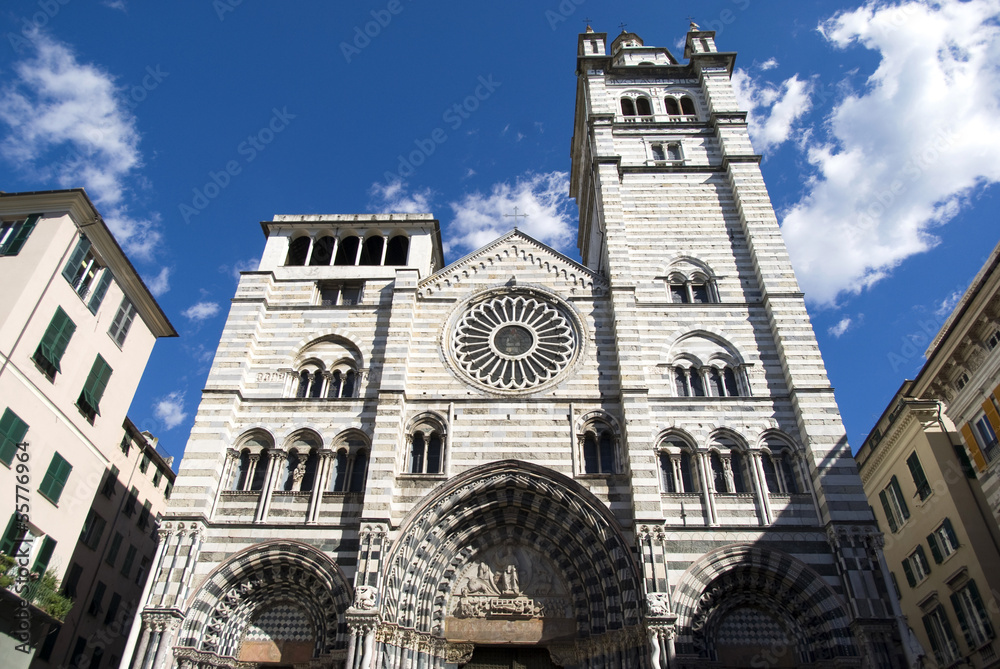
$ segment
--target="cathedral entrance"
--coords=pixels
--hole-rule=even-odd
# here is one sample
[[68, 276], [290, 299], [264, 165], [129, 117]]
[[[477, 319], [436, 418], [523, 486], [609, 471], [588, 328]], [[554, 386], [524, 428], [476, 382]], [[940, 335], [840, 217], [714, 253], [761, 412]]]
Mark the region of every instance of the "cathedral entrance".
[[468, 663], [464, 665], [464, 669], [559, 669], [551, 660], [549, 653], [546, 649], [540, 648], [480, 647], [476, 647], [472, 657]]

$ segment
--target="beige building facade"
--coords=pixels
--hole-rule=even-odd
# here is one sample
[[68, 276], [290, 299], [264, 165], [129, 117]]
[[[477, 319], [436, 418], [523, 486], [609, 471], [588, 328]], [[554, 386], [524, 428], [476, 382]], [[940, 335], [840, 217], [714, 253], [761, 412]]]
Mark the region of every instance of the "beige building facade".
[[438, 221], [430, 214], [287, 215], [262, 223], [266, 240], [259, 268], [242, 274], [181, 465], [135, 647], [123, 664], [141, 669], [301, 666], [358, 669], [527, 667], [604, 668], [900, 666], [876, 528], [842, 427], [833, 394], [730, 79], [736, 55], [717, 51], [714, 33], [691, 26], [683, 62], [633, 33], [579, 35], [570, 194], [578, 201], [580, 264], [516, 230], [445, 266]]
[[1000, 667], [1000, 644], [996, 636], [1000, 607], [1000, 535], [959, 434], [944, 411], [943, 401], [917, 397], [913, 380], [905, 382], [855, 457], [875, 514], [886, 537], [884, 552], [902, 611], [924, 654], [923, 666]]
[[914, 394], [921, 397], [935, 397], [944, 400], [947, 415], [959, 429], [996, 523], [1000, 524], [1000, 447], [997, 437], [1000, 432], [1000, 244], [997, 245], [926, 352], [927, 363], [914, 384]]
[[[85, 193], [79, 190], [0, 194], [0, 375], [0, 489], [4, 498], [0, 552], [14, 556], [21, 571], [6, 595], [34, 593], [27, 575], [51, 570], [65, 583], [74, 564], [96, 568], [101, 559], [78, 556], [78, 543], [99, 543], [115, 520], [107, 509], [101, 515], [94, 510], [109, 476], [132, 471], [131, 461], [122, 451], [127, 412], [156, 338], [177, 335]], [[32, 651], [42, 642], [39, 635], [56, 624], [22, 598], [15, 598], [17, 617], [0, 638], [3, 654], [18, 666], [27, 666], [31, 654], [21, 653], [25, 623]], [[165, 505], [162, 482], [158, 491], [144, 485], [145, 497], [162, 510]], [[119, 500], [123, 497], [120, 480], [114, 487]], [[88, 583], [86, 573], [81, 573], [79, 583]]]

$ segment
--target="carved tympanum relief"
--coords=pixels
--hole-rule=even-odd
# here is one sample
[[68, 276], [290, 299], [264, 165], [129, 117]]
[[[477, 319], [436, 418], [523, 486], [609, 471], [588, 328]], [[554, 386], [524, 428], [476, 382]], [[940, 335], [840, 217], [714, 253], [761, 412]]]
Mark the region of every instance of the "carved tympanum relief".
[[457, 578], [457, 587], [452, 597], [449, 614], [457, 618], [541, 618], [548, 617], [567, 618], [571, 616], [569, 589], [550, 559], [533, 550], [524, 547], [504, 546], [491, 549], [478, 555], [465, 566]]

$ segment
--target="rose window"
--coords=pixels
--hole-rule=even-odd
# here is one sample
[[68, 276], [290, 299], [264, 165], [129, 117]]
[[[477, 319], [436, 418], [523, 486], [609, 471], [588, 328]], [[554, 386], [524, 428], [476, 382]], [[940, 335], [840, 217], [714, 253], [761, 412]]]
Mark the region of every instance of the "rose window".
[[543, 384], [555, 377], [571, 363], [575, 352], [576, 335], [569, 319], [554, 305], [534, 297], [505, 295], [483, 301], [469, 309], [456, 324], [452, 341], [452, 352], [459, 367], [474, 380], [492, 387], [504, 390], [524, 390]]

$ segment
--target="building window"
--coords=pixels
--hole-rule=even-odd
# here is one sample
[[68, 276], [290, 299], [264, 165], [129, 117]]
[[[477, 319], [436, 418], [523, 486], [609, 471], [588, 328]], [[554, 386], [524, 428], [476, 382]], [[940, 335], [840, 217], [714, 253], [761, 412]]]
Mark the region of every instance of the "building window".
[[699, 277], [691, 279], [681, 276], [671, 277], [669, 287], [671, 302], [685, 304], [700, 304], [718, 302], [714, 297], [712, 288], [707, 280]]
[[151, 502], [147, 500], [144, 502], [137, 521], [137, 525], [140, 531], [145, 531], [149, 523], [151, 507]]
[[126, 338], [132, 323], [137, 312], [134, 306], [127, 297], [123, 297], [122, 301], [111, 325], [108, 331], [109, 336], [113, 339], [118, 347], [122, 347]]
[[659, 459], [662, 485], [664, 492], [673, 493], [696, 493], [694, 482], [696, 478], [693, 474], [692, 455], [691, 446], [682, 440], [675, 438], [669, 438], [660, 444]]
[[970, 580], [966, 586], [951, 595], [951, 600], [967, 643], [970, 649], [977, 649], [984, 645], [994, 637], [994, 631], [989, 620], [989, 614], [984, 605], [975, 582]]
[[87, 643], [86, 637], [78, 636], [73, 651], [69, 660], [69, 665], [70, 669], [81, 669], [86, 666], [89, 669], [89, 664], [84, 657], [84, 653]]
[[772, 494], [798, 494], [802, 488], [795, 473], [795, 456], [791, 449], [772, 442], [767, 444], [771, 451], [762, 453], [761, 463], [764, 473], [766, 491]]
[[425, 426], [413, 432], [411, 437], [410, 460], [410, 473], [419, 474], [438, 474], [443, 472], [443, 465], [444, 440], [440, 430]]
[[363, 295], [364, 282], [344, 282], [333, 284], [323, 284], [320, 288], [320, 304], [323, 306], [352, 306], [361, 304]]
[[665, 107], [668, 115], [673, 120], [696, 120], [697, 114], [694, 103], [691, 97], [685, 95], [680, 97], [669, 96], [664, 99]]
[[368, 451], [365, 443], [358, 440], [349, 440], [341, 447], [337, 451], [330, 479], [330, 492], [363, 492], [365, 487], [368, 462]]
[[652, 144], [651, 148], [654, 164], [677, 163], [682, 163], [684, 159], [680, 142], [668, 142]]
[[698, 369], [677, 366], [679, 367], [675, 367], [674, 373], [677, 395], [681, 397], [706, 396], [704, 384]]
[[123, 512], [126, 517], [130, 517], [134, 514], [138, 496], [138, 490], [134, 485], [130, 491], [129, 495], [123, 507]]
[[86, 519], [80, 537], [80, 542], [90, 549], [95, 550], [102, 537], [106, 522], [104, 518], [91, 509]]
[[630, 98], [625, 97], [621, 99], [621, 104], [622, 114], [627, 117], [636, 116], [636, 110], [634, 101]]
[[143, 585], [149, 569], [150, 561], [149, 557], [142, 557], [134, 581], [135, 585]]
[[49, 628], [38, 654], [38, 659], [43, 661], [48, 662], [50, 658], [62, 626], [56, 623], [52, 623]]
[[62, 273], [65, 278], [81, 298], [91, 297], [88, 306], [92, 313], [96, 313], [105, 294], [111, 279], [110, 271], [101, 268], [98, 262], [90, 241], [85, 237], [81, 237]]
[[57, 504], [67, 480], [72, 470], [72, 466], [57, 451], [53, 456], [51, 461], [39, 487], [37, 491], [54, 504]]
[[150, 458], [147, 452], [144, 451], [141, 458], [139, 468], [140, 473], [146, 474], [150, 463]]
[[992, 350], [996, 349], [999, 344], [1000, 346], [1000, 329], [994, 331], [992, 335], [987, 339], [986, 344], [988, 349], [992, 351]]
[[330, 265], [335, 244], [335, 238], [330, 236], [323, 236], [316, 241], [313, 245], [309, 260], [309, 266], [326, 266]]
[[7, 407], [0, 419], [0, 462], [9, 467], [15, 458], [19, 444], [23, 444], [29, 426]]
[[907, 459], [907, 464], [917, 491], [916, 492], [922, 502], [931, 494], [932, 490], [927, 480], [916, 452], [913, 452]]
[[341, 365], [330, 374], [329, 384], [326, 395], [329, 398], [352, 398], [357, 396], [358, 386], [358, 374], [353, 368]]
[[966, 372], [962, 372], [955, 380], [955, 385], [958, 390], [962, 390], [968, 384], [969, 380], [969, 376]]
[[978, 443], [979, 448], [988, 463], [1000, 456], [1000, 447], [993, 427], [985, 413], [981, 415], [973, 421], [974, 429], [974, 435]]
[[109, 566], [114, 567], [123, 540], [123, 536], [120, 532], [116, 532], [109, 547], [105, 561]]
[[12, 556], [16, 556], [19, 550], [21, 544], [24, 540], [27, 533], [27, 526], [21, 522], [20, 517], [18, 513], [13, 513], [9, 520], [3, 536], [0, 540], [0, 553]]
[[164, 492], [164, 498], [169, 500], [172, 492], [173, 485], [174, 484], [168, 481], [165, 487]]
[[960, 657], [959, 650], [953, 634], [947, 615], [943, 606], [940, 605], [922, 618], [929, 639], [938, 664], [943, 667], [949, 666]]
[[106, 585], [102, 581], [98, 581], [92, 598], [88, 610], [89, 615], [96, 616], [100, 614], [103, 610], [103, 599], [106, 589]]
[[352, 235], [340, 240], [333, 263], [338, 266], [353, 266], [357, 264], [361, 241], [359, 237]]
[[106, 473], [101, 490], [102, 495], [109, 499], [114, 496], [118, 481], [119, 469], [113, 465]]
[[130, 577], [132, 566], [137, 553], [137, 549], [134, 545], [130, 545], [125, 557], [120, 573], [123, 576], [127, 579]]
[[58, 307], [33, 355], [33, 359], [45, 372], [51, 381], [57, 373], [61, 372], [60, 361], [76, 328], [73, 322], [61, 307]]
[[120, 444], [120, 447], [123, 453], [126, 457], [128, 456], [131, 448], [132, 443], [130, 438], [128, 432], [126, 431]]
[[36, 224], [40, 215], [33, 215], [23, 220], [9, 221], [3, 221], [0, 225], [0, 256], [16, 256], [24, 245]]
[[407, 265], [409, 246], [409, 240], [407, 236], [403, 235], [397, 235], [389, 239], [387, 247], [385, 261], [385, 266], [403, 266]]
[[107, 625], [115, 621], [121, 602], [121, 595], [116, 592], [112, 596], [108, 606], [107, 613], [104, 620], [104, 624]]
[[892, 532], [896, 532], [905, 522], [909, 517], [909, 511], [901, 490], [896, 476], [892, 476], [889, 485], [884, 488], [879, 494], [883, 509]]
[[307, 236], [302, 236], [291, 241], [289, 245], [289, 249], [286, 261], [286, 265], [293, 266], [301, 266], [305, 265], [308, 256], [311, 243], [311, 238]]
[[32, 572], [43, 576], [47, 570], [52, 555], [57, 542], [49, 536], [45, 536], [42, 540], [41, 546], [37, 554], [32, 568]]
[[931, 549], [932, 555], [936, 563], [939, 564], [946, 558], [953, 554], [960, 547], [950, 519], [945, 519], [939, 527], [927, 537], [928, 543]]
[[100, 354], [95, 360], [82, 391], [77, 401], [77, 405], [80, 410], [91, 423], [95, 420], [95, 416], [100, 415], [99, 406], [100, 401], [103, 396], [112, 372], [111, 368]]
[[612, 474], [617, 472], [616, 437], [608, 424], [599, 421], [589, 424], [581, 438], [585, 474]]
[[930, 566], [927, 560], [925, 552], [922, 545], [918, 545], [915, 551], [902, 561], [902, 564], [907, 581], [911, 588], [924, 580], [930, 574]]
[[83, 567], [74, 561], [67, 575], [62, 584], [62, 589], [65, 596], [76, 599], [77, 594], [77, 587], [83, 572]]
[[163, 475], [162, 471], [157, 467], [153, 475], [152, 481], [154, 488], [158, 488], [159, 485], [162, 479]]

